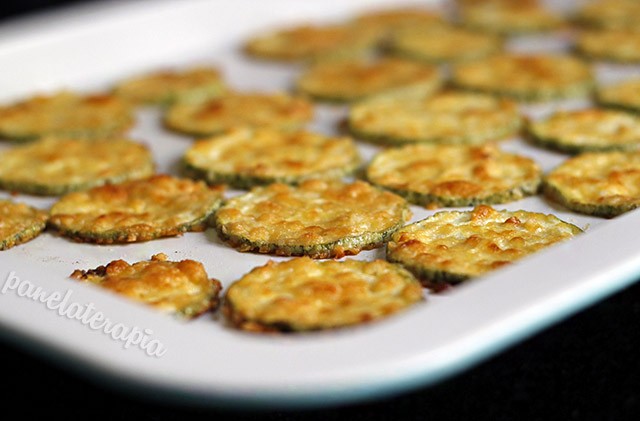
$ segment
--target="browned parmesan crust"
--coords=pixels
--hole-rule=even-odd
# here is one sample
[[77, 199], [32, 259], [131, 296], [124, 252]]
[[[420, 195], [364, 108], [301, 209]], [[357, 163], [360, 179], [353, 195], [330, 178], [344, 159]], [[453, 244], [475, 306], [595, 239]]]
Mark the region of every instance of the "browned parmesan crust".
[[208, 277], [202, 263], [191, 260], [183, 260], [178, 262], [168, 261], [166, 254], [156, 254], [148, 261], [142, 261], [130, 264], [122, 260], [115, 260], [105, 265], [89, 270], [75, 270], [70, 276], [74, 279], [95, 284], [105, 289], [133, 300], [147, 304], [163, 312], [174, 314], [190, 319], [198, 316], [207, 311], [217, 307], [222, 286], [218, 280]]
[[227, 319], [233, 326], [244, 330], [258, 332], [298, 332], [338, 328], [366, 323], [390, 316], [415, 304], [423, 299], [421, 285], [410, 273], [399, 266], [380, 260], [370, 262], [353, 260], [337, 261], [316, 261], [306, 257], [302, 257], [278, 263], [271, 261], [263, 266], [255, 268], [230, 286], [225, 296], [223, 311]]
[[22, 203], [17, 203], [7, 200], [0, 200], [0, 250], [6, 250], [20, 244], [24, 243], [38, 236], [45, 228], [48, 217], [48, 213]]
[[105, 244], [138, 242], [151, 240], [156, 238], [179, 235], [188, 231], [200, 231], [206, 228], [210, 218], [221, 202], [222, 198], [221, 190], [209, 187], [203, 182], [175, 178], [167, 175], [156, 175], [147, 179], [131, 181], [120, 184], [100, 186], [83, 192], [70, 193], [62, 197], [51, 209], [50, 225], [63, 235], [77, 241]]
[[393, 232], [402, 226], [412, 216], [407, 202], [394, 194], [382, 191], [366, 183], [359, 181], [347, 184], [336, 181], [309, 180], [296, 187], [278, 183], [265, 187], [254, 188], [249, 193], [230, 199], [215, 214], [215, 224], [220, 238], [238, 250], [289, 256], [306, 255], [315, 258], [326, 258], [357, 254], [362, 250], [376, 248], [383, 244]]

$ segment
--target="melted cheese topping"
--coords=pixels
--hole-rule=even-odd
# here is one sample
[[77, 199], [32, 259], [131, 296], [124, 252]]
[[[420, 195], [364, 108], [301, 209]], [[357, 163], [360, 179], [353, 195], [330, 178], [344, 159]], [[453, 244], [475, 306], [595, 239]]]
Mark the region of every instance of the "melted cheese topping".
[[543, 7], [536, 1], [526, 1], [520, 0], [516, 1], [508, 0], [497, 1], [493, 0], [463, 4], [460, 10], [461, 20], [466, 25], [488, 31], [502, 33], [511, 33], [528, 32], [553, 29], [558, 27], [562, 22], [560, 18]]
[[359, 151], [350, 137], [330, 137], [306, 131], [288, 132], [271, 129], [237, 129], [222, 135], [196, 142], [185, 154], [184, 159], [186, 164], [207, 173], [257, 177], [267, 180], [272, 179], [302, 180], [306, 177], [339, 176], [356, 168], [360, 164]]
[[123, 81], [116, 86], [114, 92], [119, 96], [135, 103], [167, 103], [179, 100], [198, 100], [222, 94], [226, 90], [220, 73], [216, 68], [198, 67], [181, 71], [175, 70], [164, 70], [138, 76]]
[[636, 28], [638, 24], [638, 16], [640, 16], [640, 4], [635, 0], [599, 0], [583, 6], [576, 15], [577, 20], [589, 25], [605, 28], [630, 29]]
[[640, 152], [611, 152], [607, 153], [585, 153], [566, 161], [550, 172], [546, 177], [545, 182], [557, 190], [563, 197], [565, 201], [596, 206], [626, 207], [633, 206], [640, 206]]
[[630, 108], [640, 110], [640, 79], [630, 79], [625, 81], [601, 87], [597, 93], [598, 99], [601, 102], [610, 105]]
[[635, 30], [614, 30], [591, 32], [585, 32], [580, 35], [576, 42], [576, 47], [581, 53], [593, 58], [600, 59], [627, 62], [636, 62], [640, 61], [640, 33]]
[[113, 238], [122, 239], [122, 242], [143, 241], [162, 236], [177, 235], [206, 219], [220, 204], [222, 197], [221, 191], [207, 187], [203, 182], [175, 178], [165, 175], [157, 175], [147, 179], [132, 181], [115, 185], [106, 185], [83, 192], [71, 193], [61, 198], [51, 209], [50, 223], [64, 233], [77, 234], [98, 241], [108, 242]]
[[482, 94], [459, 92], [444, 92], [431, 96], [410, 94], [376, 98], [356, 104], [349, 112], [349, 126], [357, 133], [372, 136], [381, 136], [388, 140], [454, 143], [477, 143], [496, 140], [514, 133], [521, 126], [521, 118], [516, 104], [509, 100]]
[[453, 70], [453, 78], [455, 83], [466, 88], [514, 96], [522, 98], [563, 97], [569, 95], [575, 95], [577, 90], [583, 91], [590, 87], [592, 82], [592, 74], [589, 66], [580, 60], [568, 55], [526, 55], [502, 54], [469, 63], [460, 64]]
[[48, 216], [47, 212], [42, 211], [21, 203], [16, 203], [6, 200], [0, 200], [0, 250], [8, 249], [16, 244], [21, 243], [34, 237], [44, 230]]
[[628, 113], [601, 109], [584, 109], [573, 111], [559, 111], [544, 120], [533, 123], [528, 127], [533, 135], [542, 139], [549, 139], [554, 142], [562, 144], [605, 148], [613, 146], [636, 145], [640, 144], [640, 117]]
[[146, 177], [154, 173], [154, 166], [151, 153], [145, 146], [126, 139], [85, 140], [58, 138], [47, 138], [11, 149], [0, 155], [0, 185], [11, 186], [12, 189], [29, 191], [38, 190], [44, 193], [48, 190], [65, 192], [92, 187], [106, 183]]
[[459, 28], [441, 25], [436, 27], [413, 27], [395, 32], [391, 41], [391, 49], [401, 54], [414, 58], [428, 61], [439, 62], [457, 61], [483, 57], [502, 50], [502, 40], [497, 36], [479, 33]]
[[340, 261], [317, 261], [303, 257], [279, 263], [272, 262], [254, 269], [230, 286], [225, 297], [230, 311], [226, 313], [234, 324], [243, 329], [260, 331], [282, 329], [300, 331], [334, 328], [368, 322], [385, 317], [404, 309], [422, 300], [422, 289], [419, 283], [411, 274], [400, 267], [381, 260], [369, 262], [352, 260]]
[[410, 145], [396, 149], [389, 149], [378, 154], [367, 168], [367, 177], [372, 183], [389, 188], [449, 198], [483, 198], [509, 192], [528, 183], [538, 184], [541, 176], [541, 170], [535, 162], [528, 158], [502, 152], [497, 147], [488, 145], [478, 147], [435, 145]]
[[462, 212], [453, 211], [439, 212], [423, 220], [407, 226], [396, 232], [388, 244], [388, 256], [390, 260], [399, 262], [419, 271], [436, 272], [440, 271], [461, 276], [477, 276], [505, 265], [557, 242], [567, 240], [582, 231], [578, 227], [560, 220], [554, 216], [524, 211], [499, 211], [482, 204], [472, 211]]
[[216, 226], [228, 235], [236, 236], [255, 243], [287, 246], [306, 245], [322, 245], [329, 244], [352, 237], [365, 236], [374, 233], [385, 233], [409, 219], [411, 215], [409, 208], [405, 200], [393, 194], [381, 191], [364, 182], [357, 181], [351, 184], [316, 180], [309, 180], [296, 187], [278, 183], [265, 187], [255, 188], [248, 193], [231, 199], [216, 212]]
[[130, 264], [122, 260], [115, 260], [104, 266], [88, 271], [77, 270], [72, 273], [71, 277], [80, 281], [89, 282], [126, 297], [152, 306], [164, 312], [173, 313], [180, 313], [188, 317], [196, 316], [214, 305], [221, 287], [217, 280], [209, 279], [202, 263], [191, 260], [185, 260], [177, 262], [167, 261], [167, 256], [163, 254], [157, 254], [149, 261], [143, 261]]
[[90, 95], [84, 96], [66, 92], [61, 92], [54, 95], [46, 96], [38, 96], [13, 104], [0, 107], [0, 136], [5, 136], [10, 138], [27, 139], [49, 135], [54, 135], [68, 137], [105, 137], [122, 133], [134, 123], [131, 107], [126, 102], [112, 95]]
[[297, 81], [297, 90], [315, 97], [328, 99], [355, 100], [392, 89], [415, 84], [425, 84], [431, 86], [435, 89], [441, 82], [440, 73], [437, 68], [408, 61], [390, 58], [372, 62], [368, 61], [341, 61], [324, 63], [312, 67], [303, 73]]
[[271, 127], [287, 129], [297, 128], [310, 121], [313, 116], [313, 105], [305, 99], [282, 94], [231, 94], [199, 103], [179, 103], [171, 107], [165, 116], [165, 124], [170, 128], [182, 132], [198, 135], [207, 135], [216, 134], [234, 127]]

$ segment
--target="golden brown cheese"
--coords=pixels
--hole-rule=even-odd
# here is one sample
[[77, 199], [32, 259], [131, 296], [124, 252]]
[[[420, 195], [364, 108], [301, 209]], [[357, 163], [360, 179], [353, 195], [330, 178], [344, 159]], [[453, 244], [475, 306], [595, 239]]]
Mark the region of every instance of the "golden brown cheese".
[[488, 1], [463, 2], [460, 12], [460, 18], [463, 24], [471, 27], [502, 34], [522, 33], [548, 30], [558, 28], [562, 23], [562, 19], [547, 9], [536, 0], [499, 0], [501, 1], [492, 0]]
[[296, 82], [297, 90], [313, 98], [331, 101], [352, 101], [357, 100], [393, 89], [416, 85], [425, 85], [431, 87], [434, 91], [441, 83], [441, 76], [438, 68], [409, 61], [391, 58], [373, 61], [357, 60], [330, 62], [315, 65], [303, 72]]
[[189, 173], [210, 183], [227, 183], [235, 187], [242, 187], [273, 182], [297, 183], [309, 178], [337, 178], [352, 172], [357, 168], [360, 162], [359, 151], [350, 137], [332, 137], [306, 131], [289, 132], [273, 129], [235, 129], [224, 134], [198, 141], [186, 151], [183, 160]]
[[554, 169], [545, 177], [544, 184], [545, 194], [569, 208], [578, 212], [607, 217], [612, 217], [636, 208], [640, 205], [640, 151], [630, 152], [585, 153], [564, 162]]
[[0, 188], [34, 194], [47, 195], [60, 195], [68, 192], [82, 190], [99, 185], [146, 177], [154, 173], [154, 165], [151, 153], [147, 147], [127, 139], [111, 139], [91, 140], [60, 138], [46, 138], [8, 150], [0, 156]]
[[102, 138], [121, 134], [133, 125], [134, 121], [131, 107], [123, 100], [113, 95], [102, 94], [98, 95], [82, 95], [64, 91], [53, 94], [36, 96], [11, 104], [0, 107], [0, 137], [18, 140], [29, 140], [40, 137], [52, 135], [66, 137], [95, 138]]
[[597, 99], [599, 103], [603, 105], [635, 111], [640, 111], [640, 78], [634, 78], [600, 87], [597, 92]]
[[390, 234], [404, 224], [411, 216], [407, 201], [389, 192], [384, 192], [364, 182], [358, 181], [347, 184], [337, 181], [309, 180], [296, 187], [278, 183], [265, 187], [254, 188], [248, 193], [228, 200], [216, 213], [215, 222], [219, 235], [239, 250], [284, 255], [308, 255], [315, 258], [340, 257], [349, 254], [355, 254], [364, 249], [375, 248], [382, 244]]
[[640, 62], [640, 32], [637, 29], [633, 30], [618, 30], [596, 31], [590, 31], [582, 33], [578, 38], [576, 42], [576, 49], [582, 54], [593, 59], [632, 63], [636, 62]]
[[422, 300], [422, 289], [420, 283], [408, 272], [400, 267], [381, 260], [369, 262], [352, 260], [340, 261], [315, 261], [309, 258], [302, 257], [279, 263], [271, 261], [263, 266], [255, 268], [230, 286], [225, 296], [224, 312], [232, 325], [245, 330], [262, 332], [275, 331], [305, 331], [336, 328], [370, 322], [383, 318], [407, 308]]
[[216, 307], [221, 286], [220, 282], [208, 276], [201, 262], [190, 260], [183, 260], [178, 262], [168, 261], [166, 254], [155, 254], [149, 261], [142, 261], [130, 264], [122, 260], [116, 260], [92, 270], [75, 270], [70, 277], [80, 281], [93, 283], [105, 289], [151, 306], [163, 312], [182, 315], [187, 318], [193, 318], [208, 310]]
[[48, 217], [48, 213], [22, 203], [17, 203], [6, 200], [0, 200], [0, 250], [5, 250], [17, 245], [28, 241], [39, 235], [45, 228]]
[[552, 215], [523, 211], [499, 211], [485, 205], [479, 205], [472, 211], [442, 211], [415, 223], [406, 226], [395, 233], [387, 246], [387, 256], [390, 261], [400, 263], [420, 278], [432, 283], [443, 282], [457, 282], [489, 272], [558, 242], [566, 240], [581, 232], [579, 228], [563, 221]]
[[310, 121], [313, 116], [313, 107], [310, 102], [302, 98], [288, 95], [283, 93], [273, 94], [247, 93], [236, 93], [198, 103], [178, 103], [170, 107], [165, 116], [164, 123], [170, 129], [196, 136], [206, 136], [220, 133], [231, 128], [242, 127], [250, 127], [254, 128], [269, 127], [285, 129], [297, 129]]
[[188, 231], [203, 230], [207, 225], [209, 219], [222, 200], [222, 195], [220, 189], [209, 188], [205, 183], [163, 175], [157, 175], [147, 179], [131, 181], [120, 184], [97, 187], [84, 192], [71, 193], [64, 196], [51, 208], [50, 224], [64, 235], [75, 240], [100, 243], [125, 243], [151, 240], [159, 237], [176, 236]]
[[480, 203], [500, 203], [516, 200], [536, 192], [541, 179], [541, 170], [533, 160], [525, 157], [500, 151], [495, 145], [476, 146], [430, 145], [409, 145], [401, 148], [389, 149], [376, 155], [367, 168], [366, 173], [367, 179], [374, 184], [389, 189], [415, 203], [426, 205], [465, 206]]
[[640, 22], [640, 3], [636, 0], [597, 0], [584, 5], [577, 12], [575, 18], [578, 22], [587, 25], [601, 28], [620, 29], [632, 29], [636, 28]]

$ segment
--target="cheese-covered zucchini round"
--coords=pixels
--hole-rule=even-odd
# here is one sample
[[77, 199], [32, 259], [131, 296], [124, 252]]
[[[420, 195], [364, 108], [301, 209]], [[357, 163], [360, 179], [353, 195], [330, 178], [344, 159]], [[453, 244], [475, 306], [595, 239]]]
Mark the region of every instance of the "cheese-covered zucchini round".
[[422, 287], [412, 274], [399, 266], [380, 260], [372, 261], [336, 260], [316, 261], [304, 256], [279, 263], [271, 261], [263, 266], [255, 268], [230, 286], [225, 295], [223, 312], [232, 325], [240, 329], [257, 332], [296, 332], [338, 328], [371, 322], [401, 311], [423, 300]]
[[571, 111], [559, 111], [544, 119], [530, 123], [527, 128], [533, 142], [542, 146], [571, 153], [579, 153], [588, 151], [631, 150], [637, 149], [640, 145], [640, 117], [630, 113], [620, 111], [591, 108]]
[[443, 211], [398, 230], [392, 237], [387, 246], [387, 260], [401, 264], [424, 282], [426, 286], [437, 288], [441, 283], [456, 283], [484, 274], [560, 241], [566, 240], [581, 232], [578, 227], [563, 221], [552, 215], [525, 211], [500, 211], [485, 205], [479, 205], [471, 211]]
[[45, 229], [48, 216], [47, 212], [37, 209], [22, 203], [18, 203], [7, 200], [0, 200], [0, 250], [6, 250], [16, 245], [24, 243], [36, 237]]
[[637, 29], [629, 30], [588, 31], [579, 35], [575, 46], [576, 50], [581, 54], [591, 59], [609, 61], [628, 63], [636, 63], [640, 62], [640, 33]]
[[632, 29], [637, 28], [640, 14], [640, 3], [636, 0], [595, 0], [584, 5], [575, 13], [574, 20], [583, 25], [599, 28], [618, 29]]
[[462, 24], [472, 28], [494, 33], [509, 35], [542, 31], [546, 31], [559, 28], [562, 23], [562, 19], [534, 0], [486, 0], [482, 1], [464, 1], [459, 9], [459, 14]]
[[403, 225], [412, 216], [407, 202], [397, 195], [382, 191], [364, 182], [345, 183], [325, 180], [309, 180], [296, 187], [279, 183], [272, 184], [266, 187], [256, 187], [248, 193], [228, 200], [215, 214], [215, 224], [220, 238], [238, 250], [289, 256], [306, 255], [315, 258], [339, 257], [356, 254], [363, 250], [380, 247], [391, 234]]
[[315, 65], [303, 72], [296, 82], [296, 89], [301, 93], [309, 96], [314, 99], [333, 102], [350, 102], [398, 88], [407, 88], [423, 85], [434, 90], [441, 85], [441, 76], [438, 68], [405, 60], [389, 58], [374, 61], [358, 60], [326, 62]]
[[278, 182], [293, 184], [312, 178], [338, 178], [350, 174], [357, 169], [360, 164], [359, 151], [350, 137], [333, 137], [307, 131], [285, 131], [274, 129], [251, 129], [245, 128], [232, 130], [227, 133], [198, 141], [186, 151], [183, 160], [186, 173], [195, 178], [203, 179], [212, 184], [228, 184], [233, 187], [244, 188]]
[[613, 217], [636, 208], [640, 205], [640, 151], [632, 152], [615, 152], [585, 153], [564, 162], [547, 174], [543, 181], [543, 190], [546, 196], [572, 210], [581, 213], [605, 217]]
[[51, 95], [39, 95], [11, 104], [0, 106], [0, 138], [4, 138], [21, 141], [30, 140], [46, 136], [55, 136], [79, 138], [101, 138], [118, 136], [123, 133], [133, 125], [134, 119], [131, 107], [127, 102], [113, 95], [102, 94], [98, 95], [83, 95], [70, 92], [59, 92]]
[[94, 284], [112, 292], [151, 306], [165, 313], [174, 314], [190, 319], [216, 307], [219, 300], [219, 294], [222, 287], [219, 281], [208, 276], [202, 263], [193, 260], [169, 261], [165, 253], [154, 254], [149, 261], [141, 261], [130, 264], [123, 260], [115, 260], [103, 266], [88, 270], [76, 270], [70, 275], [73, 279]]
[[541, 179], [541, 170], [533, 160], [522, 156], [503, 152], [493, 145], [473, 146], [451, 145], [428, 145], [411, 145], [379, 152], [366, 169], [366, 177], [371, 183], [387, 189], [406, 198], [410, 202], [421, 205], [454, 207], [481, 204], [503, 203], [517, 200], [537, 192]]
[[185, 179], [180, 179], [165, 175], [156, 175], [147, 179], [131, 181], [119, 184], [101, 186], [82, 192], [68, 193], [51, 207], [49, 224], [63, 235], [77, 241], [105, 244], [138, 242], [151, 240], [159, 237], [176, 236], [188, 231], [200, 231], [206, 228], [212, 215], [222, 201], [221, 190], [208, 187], [204, 182]]
[[635, 78], [609, 84], [604, 86], [600, 86], [596, 92], [596, 99], [599, 104], [603, 106], [621, 109], [638, 113], [640, 110], [640, 78]]
[[373, 142], [389, 145], [412, 143], [479, 144], [503, 139], [516, 133], [521, 126], [522, 121], [517, 105], [511, 100], [479, 93], [447, 91], [432, 95], [430, 92], [409, 92], [378, 97], [355, 104], [349, 111], [348, 121], [349, 129], [356, 137]]
[[459, 64], [453, 69], [452, 76], [453, 83], [457, 86], [466, 89], [490, 93], [496, 95], [505, 96], [524, 101], [547, 101], [574, 97], [588, 94], [593, 87], [593, 76], [589, 65], [579, 59], [569, 55], [555, 54], [509, 54], [505, 53], [466, 63]]
[[164, 117], [164, 123], [167, 128], [186, 134], [201, 137], [218, 134], [232, 128], [243, 127], [250, 127], [254, 128], [269, 127], [291, 130], [302, 127], [313, 118], [313, 105], [305, 99], [282, 93], [269, 94], [265, 93], [233, 93], [221, 97], [195, 103], [176, 103], [169, 108]]
[[371, 10], [360, 14], [354, 18], [353, 23], [355, 25], [368, 28], [381, 36], [383, 42], [387, 42], [387, 37], [392, 35], [396, 31], [406, 27], [431, 27], [440, 25], [444, 23], [442, 16], [436, 11], [418, 7], [400, 7]]
[[146, 177], [154, 173], [154, 165], [151, 153], [146, 146], [127, 139], [118, 138], [95, 140], [60, 138], [44, 138], [33, 142], [15, 147], [0, 154], [0, 188], [7, 190], [38, 195], [61, 195], [69, 192], [83, 190], [99, 185]]

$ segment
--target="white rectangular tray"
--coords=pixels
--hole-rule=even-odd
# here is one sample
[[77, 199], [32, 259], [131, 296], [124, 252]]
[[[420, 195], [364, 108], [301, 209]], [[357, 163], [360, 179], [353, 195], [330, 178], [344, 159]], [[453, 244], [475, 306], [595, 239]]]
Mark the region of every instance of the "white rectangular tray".
[[[144, 260], [161, 251], [173, 260], [192, 258], [203, 262], [210, 276], [218, 278], [227, 286], [254, 267], [265, 263], [271, 257], [237, 252], [219, 241], [213, 230], [144, 243], [118, 246], [102, 246], [75, 243], [49, 233], [0, 254], [0, 287], [13, 282], [42, 288], [43, 293], [68, 295], [64, 308], [92, 305], [95, 311], [125, 328], [137, 328], [167, 351], [162, 357], [150, 356], [138, 346], [125, 347], [123, 341], [57, 310], [8, 289], [0, 294], [0, 330], [7, 338], [16, 339], [74, 369], [140, 391], [209, 403], [299, 406], [343, 402], [398, 392], [434, 382], [463, 369], [640, 278], [640, 252], [636, 239], [640, 224], [640, 210], [609, 220], [577, 215], [553, 205], [538, 196], [497, 207], [547, 212], [587, 229], [585, 234], [441, 295], [428, 295], [426, 303], [395, 317], [363, 327], [314, 334], [267, 336], [237, 332], [225, 326], [218, 316], [206, 315], [192, 322], [182, 322], [99, 289], [67, 279], [72, 270], [93, 268], [115, 259]], [[153, 1], [105, 2], [8, 23], [0, 27], [0, 101], [7, 102], [38, 92], [50, 92], [63, 88], [86, 90], [108, 89], [118, 79], [147, 70], [201, 63], [219, 64], [233, 88], [270, 91], [290, 88], [298, 67], [249, 60], [237, 50], [243, 39], [263, 29], [302, 21], [339, 19], [389, 1], [286, 0], [264, 1]], [[175, 173], [176, 162], [192, 140], [161, 129], [158, 110], [141, 110], [131, 136], [151, 145], [160, 171]], [[564, 155], [533, 148], [520, 139], [510, 139], [502, 147], [534, 157], [546, 171], [565, 159]], [[331, 134], [344, 114], [344, 107], [321, 106], [312, 128]], [[518, 50], [562, 49], [565, 45], [548, 36], [516, 39], [509, 47]], [[639, 71], [635, 67], [597, 65], [598, 77], [605, 81]], [[55, 200], [17, 195], [14, 199], [45, 208]], [[550, 106], [523, 106], [523, 111], [533, 117], [550, 112]], [[359, 259], [384, 258], [383, 248], [358, 254]], [[586, 105], [585, 101], [565, 101], [554, 106], [572, 108]], [[414, 206], [414, 221], [433, 213]], [[377, 148], [362, 144], [363, 155], [370, 158]], [[1, 143], [0, 152], [10, 146]]]

